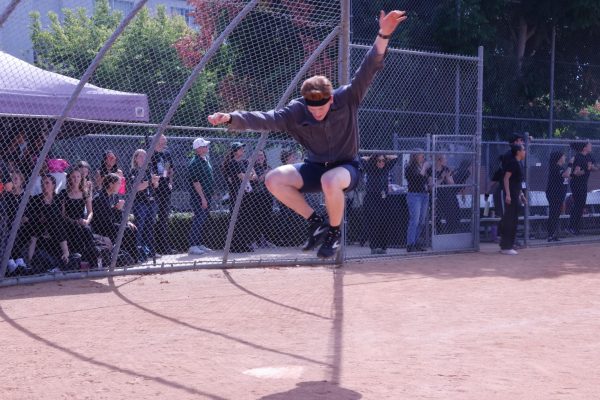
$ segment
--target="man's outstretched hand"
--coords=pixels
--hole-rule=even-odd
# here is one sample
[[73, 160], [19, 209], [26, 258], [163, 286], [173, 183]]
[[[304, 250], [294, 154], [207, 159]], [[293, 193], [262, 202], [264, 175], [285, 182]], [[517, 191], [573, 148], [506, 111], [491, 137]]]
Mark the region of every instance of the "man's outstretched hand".
[[383, 35], [391, 35], [395, 30], [400, 23], [407, 19], [406, 11], [401, 11], [395, 10], [390, 12], [386, 14], [382, 9], [380, 12], [379, 20], [380, 32]]
[[212, 124], [213, 126], [230, 122], [231, 118], [230, 114], [218, 112], [208, 116], [208, 122]]

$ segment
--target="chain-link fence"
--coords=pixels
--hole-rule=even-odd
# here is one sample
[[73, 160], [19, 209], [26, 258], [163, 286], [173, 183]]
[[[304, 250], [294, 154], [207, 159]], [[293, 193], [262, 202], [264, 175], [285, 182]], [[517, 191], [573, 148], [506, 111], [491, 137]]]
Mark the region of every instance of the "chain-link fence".
[[[352, 48], [349, 60], [344, 60], [344, 35], [339, 2], [189, 1], [189, 19], [171, 16], [167, 9], [142, 0], [134, 3], [127, 15], [113, 12], [107, 1], [98, 0], [93, 9], [63, 10], [44, 15], [51, 5], [41, 1], [29, 18], [36, 67], [3, 53], [3, 72], [16, 80], [15, 95], [4, 98], [8, 108], [0, 108], [3, 135], [1, 208], [2, 258], [3, 284], [51, 279], [185, 268], [309, 264], [329, 264], [366, 255], [395, 254], [477, 249], [477, 197], [481, 103], [481, 58], [389, 50], [387, 65], [374, 82], [359, 114], [363, 177], [357, 189], [347, 193], [343, 248], [336, 258], [321, 259], [313, 252], [300, 252], [306, 237], [306, 220], [275, 199], [265, 185], [265, 175], [275, 167], [302, 161], [304, 149], [284, 133], [235, 135], [225, 128], [209, 128], [206, 117], [212, 112], [280, 108], [298, 94], [299, 82], [317, 73], [331, 77], [334, 86], [347, 82], [340, 68], [355, 71], [368, 48], [359, 45]], [[304, 195], [310, 208], [326, 216], [325, 198], [319, 192]], [[395, 216], [387, 220], [381, 210]]]

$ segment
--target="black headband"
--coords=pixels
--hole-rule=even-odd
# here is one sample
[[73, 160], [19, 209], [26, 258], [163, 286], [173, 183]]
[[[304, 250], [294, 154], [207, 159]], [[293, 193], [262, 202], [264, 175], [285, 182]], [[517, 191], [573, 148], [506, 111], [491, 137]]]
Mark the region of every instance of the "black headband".
[[327, 97], [320, 100], [312, 100], [305, 98], [305, 101], [308, 106], [312, 106], [316, 107], [325, 105], [329, 101], [331, 97]]

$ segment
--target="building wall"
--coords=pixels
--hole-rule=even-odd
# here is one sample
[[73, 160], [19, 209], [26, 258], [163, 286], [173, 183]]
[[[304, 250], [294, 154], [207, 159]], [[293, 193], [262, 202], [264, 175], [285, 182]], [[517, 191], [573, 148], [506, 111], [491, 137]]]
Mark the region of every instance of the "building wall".
[[[0, 50], [26, 61], [33, 62], [34, 57], [30, 35], [30, 19], [29, 14], [33, 11], [37, 11], [41, 14], [43, 27], [49, 27], [48, 11], [52, 11], [61, 16], [61, 10], [65, 8], [73, 9], [84, 8], [88, 10], [88, 15], [93, 12], [95, 0], [22, 0], [0, 30]], [[147, 5], [151, 10], [155, 10], [161, 4], [165, 5], [168, 13], [174, 15], [181, 15], [191, 8], [186, 0], [149, 0]], [[125, 13], [132, 10], [135, 0], [109, 0], [110, 7]], [[0, 14], [4, 10], [11, 0], [0, 0]], [[188, 24], [193, 27], [193, 21], [188, 17]]]

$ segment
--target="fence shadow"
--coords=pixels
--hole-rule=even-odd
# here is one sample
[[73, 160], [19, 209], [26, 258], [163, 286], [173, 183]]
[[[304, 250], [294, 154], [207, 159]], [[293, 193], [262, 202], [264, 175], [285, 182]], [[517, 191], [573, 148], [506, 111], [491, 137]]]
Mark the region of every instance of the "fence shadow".
[[115, 283], [113, 277], [109, 277], [108, 280], [110, 288], [119, 299], [132, 306], [149, 314], [154, 316], [199, 332], [216, 336], [229, 340], [260, 350], [271, 352], [277, 354], [288, 356], [292, 358], [301, 360], [319, 365], [327, 365], [326, 363], [307, 357], [271, 348], [244, 340], [244, 339], [227, 334], [196, 326], [173, 317], [154, 311], [135, 302], [127, 297], [119, 291], [119, 287]]
[[225, 400], [225, 398], [209, 393], [201, 391], [189, 386], [158, 376], [153, 376], [105, 362], [99, 360], [68, 348], [57, 343], [53, 342], [34, 332], [24, 327], [9, 316], [0, 305], [0, 318], [15, 330], [24, 334], [28, 337], [46, 346], [79, 360], [95, 366], [104, 368], [110, 371], [124, 374], [136, 378], [142, 378], [149, 381], [153, 381], [172, 388], [177, 389], [192, 395], [201, 396], [211, 399], [218, 400]]

